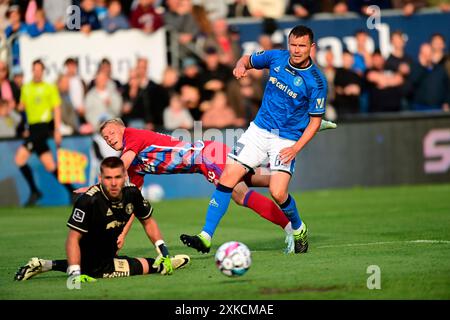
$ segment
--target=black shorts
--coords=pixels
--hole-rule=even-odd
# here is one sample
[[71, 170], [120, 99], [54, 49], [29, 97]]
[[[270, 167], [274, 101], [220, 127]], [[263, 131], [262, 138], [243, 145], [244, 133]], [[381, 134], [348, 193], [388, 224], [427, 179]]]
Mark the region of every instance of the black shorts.
[[29, 126], [29, 131], [30, 135], [26, 138], [23, 144], [29, 152], [35, 152], [40, 155], [50, 150], [50, 149], [46, 140], [52, 136], [52, 127], [50, 123], [40, 123], [38, 124], [34, 124]]
[[96, 264], [95, 268], [82, 268], [82, 273], [90, 276], [96, 278], [106, 278], [125, 277], [143, 274], [143, 268], [141, 263], [138, 259], [125, 256], [119, 256], [112, 259], [106, 259]]

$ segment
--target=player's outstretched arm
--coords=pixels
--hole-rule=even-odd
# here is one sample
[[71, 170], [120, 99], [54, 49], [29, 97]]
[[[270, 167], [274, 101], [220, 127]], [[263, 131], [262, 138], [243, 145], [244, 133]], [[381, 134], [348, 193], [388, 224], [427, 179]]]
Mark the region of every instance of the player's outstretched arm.
[[241, 78], [246, 76], [247, 74], [247, 70], [252, 69], [252, 67], [250, 61], [250, 55], [244, 55], [238, 60], [234, 69], [233, 70], [233, 74], [238, 80]]
[[69, 276], [74, 275], [81, 275], [81, 258], [80, 241], [82, 237], [82, 233], [74, 230], [70, 229], [67, 237], [66, 244], [66, 251], [68, 267], [67, 272]]
[[130, 218], [124, 228], [122, 232], [119, 236], [117, 240], [117, 244], [118, 250], [117, 252], [122, 249], [123, 245], [124, 245], [125, 239], [131, 227], [134, 220], [135, 216], [134, 214], [131, 214]]

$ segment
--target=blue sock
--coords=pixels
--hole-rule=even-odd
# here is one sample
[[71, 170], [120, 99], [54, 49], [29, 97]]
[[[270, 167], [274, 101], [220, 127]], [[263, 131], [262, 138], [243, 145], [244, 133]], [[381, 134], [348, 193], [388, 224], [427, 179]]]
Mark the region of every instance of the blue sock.
[[284, 203], [280, 205], [280, 208], [288, 218], [290, 220], [292, 227], [293, 231], [299, 229], [302, 223], [299, 214], [294, 198], [289, 194], [287, 199]]
[[212, 237], [221, 219], [226, 212], [228, 208], [231, 198], [233, 189], [219, 184], [218, 185], [211, 198], [206, 216], [206, 222], [202, 230], [207, 233]]

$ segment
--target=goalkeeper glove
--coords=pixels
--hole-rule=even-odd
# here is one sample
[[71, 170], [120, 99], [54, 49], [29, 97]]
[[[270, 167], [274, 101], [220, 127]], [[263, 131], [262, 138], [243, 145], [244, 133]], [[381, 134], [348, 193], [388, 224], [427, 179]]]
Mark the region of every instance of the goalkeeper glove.
[[81, 270], [79, 265], [70, 265], [67, 270], [67, 274], [69, 275], [70, 280], [73, 284], [77, 283], [81, 283], [94, 282], [97, 280], [87, 275], [81, 274]]
[[162, 266], [162, 270], [159, 272], [163, 275], [171, 275], [173, 272], [173, 267], [169, 256], [165, 256], [159, 255], [155, 260], [154, 264], [153, 265], [154, 268], [158, 268], [161, 264]]

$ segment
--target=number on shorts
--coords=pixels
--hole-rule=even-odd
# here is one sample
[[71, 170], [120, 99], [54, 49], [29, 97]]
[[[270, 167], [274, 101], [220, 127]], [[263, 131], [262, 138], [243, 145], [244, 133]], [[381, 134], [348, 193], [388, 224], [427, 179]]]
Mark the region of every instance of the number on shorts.
[[241, 152], [245, 146], [243, 143], [239, 142], [237, 142], [234, 147], [232, 153], [234, 154], [232, 155], [238, 156]]

